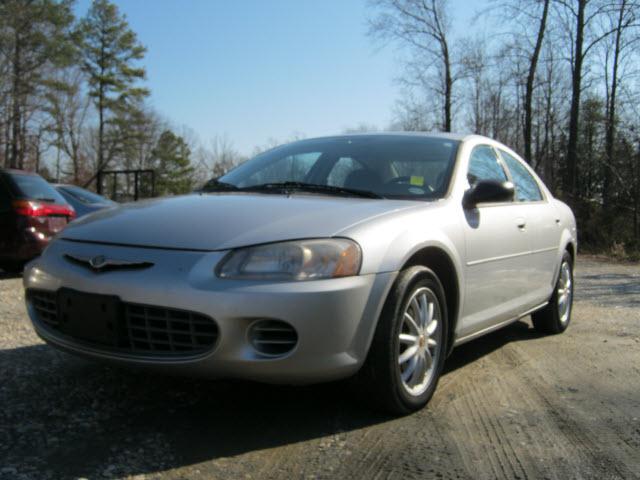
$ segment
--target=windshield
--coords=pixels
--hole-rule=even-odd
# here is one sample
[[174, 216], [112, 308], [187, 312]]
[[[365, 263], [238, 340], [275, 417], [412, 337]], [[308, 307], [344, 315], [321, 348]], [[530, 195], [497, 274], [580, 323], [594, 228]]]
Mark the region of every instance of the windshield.
[[37, 200], [59, 204], [66, 205], [67, 203], [63, 197], [57, 192], [54, 187], [41, 177], [37, 175], [13, 174], [9, 174], [9, 177], [12, 182], [12, 189], [16, 197], [33, 200]]
[[[269, 184], [291, 183], [319, 185], [370, 192], [386, 198], [419, 199], [431, 199], [442, 198], [447, 190], [459, 142], [451, 139], [421, 136], [397, 135], [362, 135], [310, 140], [297, 142], [279, 147], [261, 154], [239, 166], [216, 181], [205, 185], [204, 191], [217, 190], [221, 184], [241, 188], [249, 188]], [[338, 192], [339, 189], [326, 189], [325, 193]]]
[[57, 188], [68, 194], [77, 200], [87, 204], [95, 204], [110, 205], [115, 203], [97, 194], [76, 186], [69, 186], [65, 185]]

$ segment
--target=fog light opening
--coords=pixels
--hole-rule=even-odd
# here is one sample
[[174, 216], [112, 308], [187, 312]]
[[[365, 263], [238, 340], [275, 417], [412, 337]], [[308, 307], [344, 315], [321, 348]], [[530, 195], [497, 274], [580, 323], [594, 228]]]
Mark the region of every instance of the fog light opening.
[[291, 325], [286, 322], [277, 320], [258, 320], [250, 325], [248, 331], [248, 340], [253, 349], [259, 354], [272, 357], [277, 357], [286, 355], [294, 349], [298, 340], [298, 336], [296, 331]]

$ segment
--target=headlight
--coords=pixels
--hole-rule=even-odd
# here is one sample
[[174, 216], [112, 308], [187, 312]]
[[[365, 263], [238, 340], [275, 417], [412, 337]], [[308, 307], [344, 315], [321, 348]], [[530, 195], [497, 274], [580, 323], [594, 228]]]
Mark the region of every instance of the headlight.
[[241, 279], [311, 280], [341, 277], [357, 275], [359, 271], [361, 262], [361, 252], [359, 247], [355, 242], [345, 239], [317, 239], [285, 242], [262, 245], [234, 250], [223, 259], [217, 270], [218, 276], [222, 278]]

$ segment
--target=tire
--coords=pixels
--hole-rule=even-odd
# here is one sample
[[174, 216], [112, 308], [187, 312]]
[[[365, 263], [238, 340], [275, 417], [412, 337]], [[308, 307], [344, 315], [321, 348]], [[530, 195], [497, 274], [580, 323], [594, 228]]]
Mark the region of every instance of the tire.
[[573, 298], [573, 263], [569, 252], [565, 251], [561, 262], [557, 281], [552, 294], [547, 305], [542, 309], [532, 314], [532, 320], [535, 330], [541, 333], [548, 334], [558, 334], [564, 332], [567, 328], [570, 322], [571, 318]]
[[[384, 305], [365, 364], [360, 373], [360, 386], [378, 406], [391, 413], [403, 415], [420, 409], [426, 405], [434, 393], [444, 365], [448, 330], [448, 321], [444, 289], [434, 272], [424, 266], [414, 266], [401, 271]], [[414, 320], [413, 324], [405, 315], [405, 313]]]

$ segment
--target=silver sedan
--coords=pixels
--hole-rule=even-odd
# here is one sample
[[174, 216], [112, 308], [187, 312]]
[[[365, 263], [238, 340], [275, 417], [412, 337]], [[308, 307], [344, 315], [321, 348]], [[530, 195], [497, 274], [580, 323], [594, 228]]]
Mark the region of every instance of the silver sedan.
[[159, 368], [166, 372], [249, 379], [274, 383], [305, 384], [354, 376], [371, 399], [394, 412], [405, 413], [425, 406], [434, 391], [447, 356], [454, 347], [531, 314], [536, 330], [559, 334], [569, 325], [573, 294], [572, 274], [577, 245], [576, 222], [568, 206], [554, 198], [534, 172], [514, 151], [491, 139], [473, 135], [395, 133], [340, 136], [299, 141], [263, 153], [220, 178], [210, 181], [196, 194], [137, 203], [107, 210], [73, 222], [24, 273], [28, 313], [36, 331], [47, 343], [71, 353], [126, 364]]

